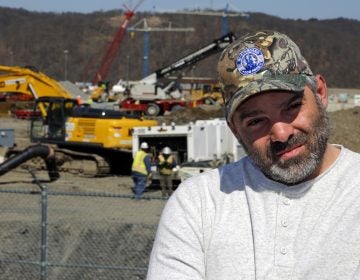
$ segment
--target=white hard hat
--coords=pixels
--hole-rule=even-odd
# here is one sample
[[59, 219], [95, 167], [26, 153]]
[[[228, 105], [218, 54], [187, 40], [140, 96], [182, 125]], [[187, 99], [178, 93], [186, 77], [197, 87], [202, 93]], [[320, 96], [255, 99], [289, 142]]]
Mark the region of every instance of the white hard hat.
[[140, 146], [141, 149], [148, 149], [149, 147], [147, 142], [142, 142]]
[[164, 147], [162, 151], [162, 153], [166, 155], [170, 155], [172, 151], [171, 150], [169, 147]]

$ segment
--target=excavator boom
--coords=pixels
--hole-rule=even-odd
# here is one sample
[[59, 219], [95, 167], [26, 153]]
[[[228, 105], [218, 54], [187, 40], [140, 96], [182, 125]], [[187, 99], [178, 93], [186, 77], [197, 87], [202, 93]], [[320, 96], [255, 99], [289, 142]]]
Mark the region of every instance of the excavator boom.
[[4, 66], [0, 65], [0, 92], [15, 92], [30, 95], [36, 99], [40, 97], [47, 96], [55, 97], [72, 98], [72, 95], [63, 88], [59, 83], [43, 73], [38, 71], [34, 68], [20, 67], [12, 67]]

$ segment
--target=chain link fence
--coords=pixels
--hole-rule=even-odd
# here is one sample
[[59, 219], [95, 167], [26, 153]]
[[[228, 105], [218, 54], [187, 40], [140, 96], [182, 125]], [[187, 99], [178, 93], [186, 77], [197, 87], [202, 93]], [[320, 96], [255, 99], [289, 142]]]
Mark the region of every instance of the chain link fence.
[[34, 185], [13, 189], [7, 184], [0, 187], [0, 279], [39, 279], [43, 280], [52, 279], [76, 280], [83, 279], [145, 279], [149, 257], [157, 226], [161, 213], [166, 201], [156, 196], [144, 196], [147, 198], [138, 201], [131, 199], [131, 195], [102, 192], [84, 192], [53, 190], [49, 190], [47, 185], [34, 178]]

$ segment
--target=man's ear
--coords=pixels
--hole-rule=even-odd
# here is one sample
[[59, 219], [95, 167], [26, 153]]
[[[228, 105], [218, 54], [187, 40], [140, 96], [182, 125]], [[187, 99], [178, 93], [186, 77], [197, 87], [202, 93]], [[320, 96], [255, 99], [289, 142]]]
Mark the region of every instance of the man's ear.
[[316, 94], [318, 94], [322, 103], [325, 109], [328, 105], [328, 98], [327, 85], [324, 77], [320, 75], [315, 75], [317, 86]]

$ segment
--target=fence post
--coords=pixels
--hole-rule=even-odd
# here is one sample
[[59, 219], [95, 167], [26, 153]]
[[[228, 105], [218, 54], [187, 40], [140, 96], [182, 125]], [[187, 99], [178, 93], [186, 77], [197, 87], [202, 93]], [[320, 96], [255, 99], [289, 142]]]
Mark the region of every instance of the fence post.
[[47, 280], [48, 272], [48, 215], [48, 190], [46, 185], [41, 183], [36, 177], [35, 173], [33, 171], [29, 171], [34, 179], [34, 181], [40, 189], [41, 191], [41, 245], [40, 268], [40, 279], [43, 280]]

